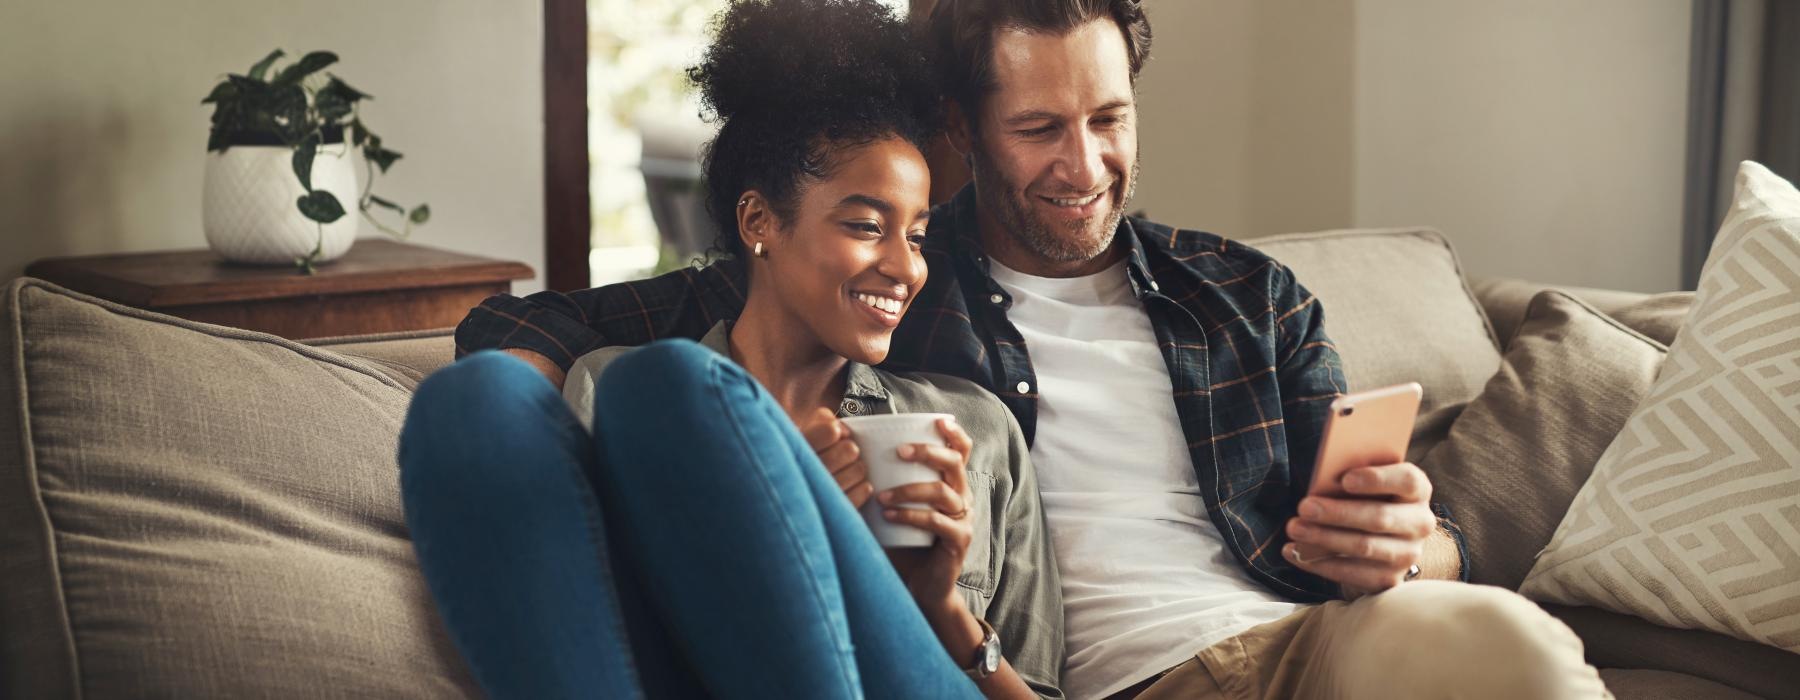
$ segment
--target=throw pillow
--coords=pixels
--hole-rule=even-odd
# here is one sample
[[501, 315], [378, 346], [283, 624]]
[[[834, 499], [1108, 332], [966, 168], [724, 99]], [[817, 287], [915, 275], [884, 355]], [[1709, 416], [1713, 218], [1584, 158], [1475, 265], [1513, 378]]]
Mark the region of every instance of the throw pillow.
[[1800, 190], [1761, 166], [1747, 161], [1738, 170], [1735, 200], [1709, 255], [1693, 305], [1653, 389], [1602, 458], [1521, 589], [1527, 596], [1551, 602], [1591, 605], [1642, 617], [1666, 626], [1706, 629], [1800, 653]]
[[1550, 290], [1533, 297], [1496, 374], [1454, 424], [1447, 439], [1427, 454], [1421, 464], [1433, 480], [1436, 499], [1450, 507], [1464, 534], [1472, 555], [1471, 582], [1516, 589], [1532, 565], [1532, 557], [1546, 544], [1599, 457], [1653, 383], [1667, 348], [1630, 330], [1566, 292]]

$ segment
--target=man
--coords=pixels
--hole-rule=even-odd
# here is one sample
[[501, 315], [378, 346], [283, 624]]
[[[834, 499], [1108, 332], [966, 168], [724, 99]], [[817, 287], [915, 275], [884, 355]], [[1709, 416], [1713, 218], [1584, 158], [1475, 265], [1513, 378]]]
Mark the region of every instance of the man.
[[[1447, 513], [1430, 505], [1430, 480], [1412, 464], [1376, 465], [1345, 475], [1346, 499], [1306, 495], [1327, 406], [1345, 387], [1337, 353], [1324, 333], [1321, 305], [1281, 264], [1239, 243], [1124, 216], [1137, 176], [1135, 79], [1149, 55], [1151, 29], [1137, 0], [942, 0], [929, 17], [951, 108], [948, 136], [972, 168], [974, 182], [934, 213], [925, 252], [931, 275], [896, 334], [889, 366], [959, 374], [1000, 395], [1028, 435], [1063, 583], [1067, 634], [1064, 686], [1070, 697], [1602, 697], [1606, 692], [1571, 631], [1519, 596], [1497, 589], [1418, 579], [1460, 579], [1468, 559]], [[735, 314], [730, 267], [715, 267], [672, 283], [644, 284], [623, 293], [490, 299], [458, 328], [459, 351], [498, 346], [533, 361], [555, 381], [574, 357], [600, 344], [631, 344], [703, 330], [711, 318]]]

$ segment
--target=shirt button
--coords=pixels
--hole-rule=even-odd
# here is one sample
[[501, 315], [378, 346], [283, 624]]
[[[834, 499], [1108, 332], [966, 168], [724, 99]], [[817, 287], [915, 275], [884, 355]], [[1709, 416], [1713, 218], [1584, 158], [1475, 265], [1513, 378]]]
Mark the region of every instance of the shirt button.
[[862, 403], [854, 399], [844, 399], [840, 406], [841, 412], [851, 415], [859, 415], [863, 409]]
[[997, 293], [990, 296], [990, 302], [997, 305], [1004, 303], [1004, 297], [1000, 294]]
[[1016, 386], [1018, 393], [1023, 394], [1028, 394], [1030, 391], [1030, 383], [1021, 380]]

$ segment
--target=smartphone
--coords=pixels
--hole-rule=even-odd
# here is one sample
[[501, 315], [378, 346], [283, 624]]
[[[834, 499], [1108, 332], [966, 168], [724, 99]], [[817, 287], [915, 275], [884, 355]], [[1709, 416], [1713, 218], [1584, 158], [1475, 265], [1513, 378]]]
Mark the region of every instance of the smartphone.
[[1330, 496], [1346, 495], [1340, 481], [1345, 472], [1361, 467], [1404, 462], [1422, 395], [1422, 388], [1417, 382], [1398, 385], [1340, 396], [1331, 403], [1309, 490], [1310, 494]]

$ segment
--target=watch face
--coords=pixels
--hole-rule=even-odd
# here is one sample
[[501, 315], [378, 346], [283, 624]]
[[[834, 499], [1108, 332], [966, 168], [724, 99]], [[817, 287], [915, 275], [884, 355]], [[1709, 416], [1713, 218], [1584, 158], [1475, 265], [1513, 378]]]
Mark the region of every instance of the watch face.
[[992, 673], [998, 670], [1001, 659], [1001, 653], [997, 639], [994, 639], [992, 643], [985, 645], [983, 662], [983, 666], [986, 673]]

